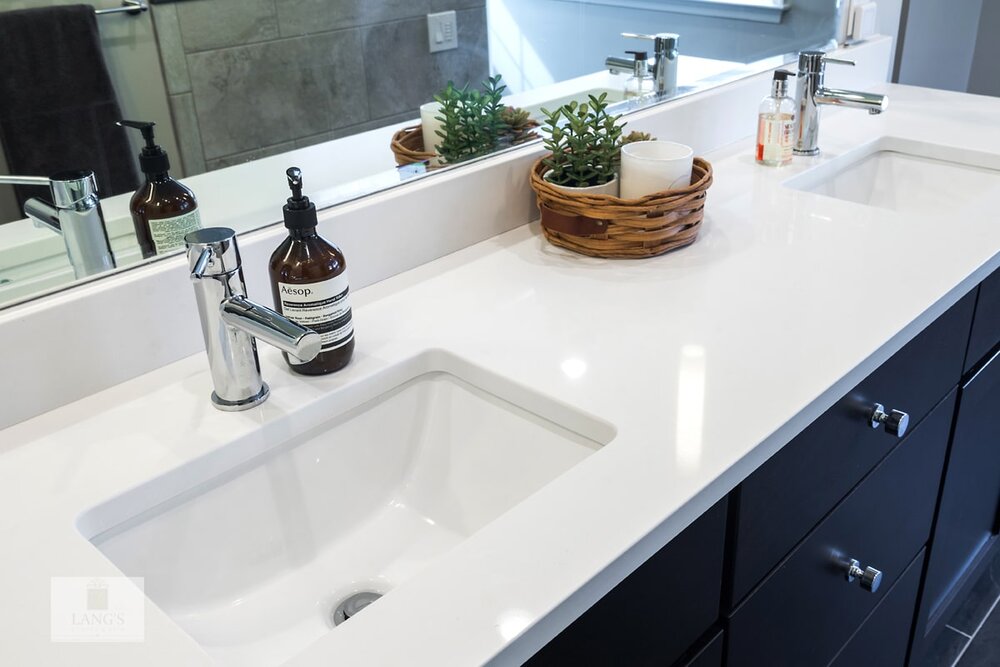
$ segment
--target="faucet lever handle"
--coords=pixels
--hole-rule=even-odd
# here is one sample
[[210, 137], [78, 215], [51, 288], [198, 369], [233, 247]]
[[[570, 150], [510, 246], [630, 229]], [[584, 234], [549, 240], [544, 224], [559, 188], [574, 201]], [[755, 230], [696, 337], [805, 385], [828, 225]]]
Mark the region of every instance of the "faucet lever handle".
[[191, 279], [202, 279], [207, 268], [214, 254], [213, 250], [210, 246], [206, 246], [201, 251], [191, 271]]
[[824, 56], [822, 60], [827, 64], [835, 64], [842, 65], [855, 66], [856, 62], [852, 60], [840, 59], [835, 58], [831, 58]]
[[626, 32], [622, 32], [620, 36], [627, 38], [643, 39], [650, 40], [655, 40], [655, 35]]

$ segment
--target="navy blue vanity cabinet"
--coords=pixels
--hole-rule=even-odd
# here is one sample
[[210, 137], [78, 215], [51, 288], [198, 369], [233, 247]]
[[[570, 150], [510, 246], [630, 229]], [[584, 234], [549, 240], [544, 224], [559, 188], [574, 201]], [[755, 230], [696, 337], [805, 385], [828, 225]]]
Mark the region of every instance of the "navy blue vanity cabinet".
[[908, 646], [926, 552], [922, 550], [913, 560], [893, 587], [875, 609], [862, 623], [858, 630], [831, 663], [829, 667], [857, 667], [865, 665], [884, 667], [901, 667], [906, 664]]
[[[726, 502], [724, 498], [642, 565], [524, 664], [534, 667], [578, 667], [582, 665], [607, 666], [628, 665], [632, 667], [647, 665], [666, 667], [675, 663], [708, 632], [719, 616], [726, 522]], [[705, 646], [710, 650], [701, 658], [704, 662], [688, 662], [695, 667], [717, 667], [711, 662], [711, 649], [721, 650], [720, 644]]]
[[[827, 665], [839, 653], [890, 589], [900, 580], [926, 544], [930, 533], [954, 410], [957, 391], [953, 390], [925, 418], [795, 549], [732, 613], [726, 634], [728, 667], [793, 666]], [[907, 625], [902, 644], [892, 648], [905, 654], [914, 612], [913, 605], [896, 621]], [[851, 564], [856, 568], [849, 578]]]
[[922, 647], [940, 631], [954, 607], [953, 600], [959, 600], [969, 584], [974, 582], [997, 542], [1000, 499], [1000, 349], [992, 357], [973, 365], [977, 369], [962, 387], [930, 553], [921, 606], [917, 646]]
[[965, 296], [870, 375], [745, 480], [734, 493], [735, 510], [731, 517], [735, 535], [731, 584], [727, 593], [728, 608], [737, 605], [777, 564], [865, 475], [901, 441], [884, 427], [871, 428], [872, 407], [880, 403], [886, 411], [899, 410], [908, 414], [910, 432], [960, 380], [976, 298], [975, 291]]
[[972, 331], [970, 337], [966, 359], [965, 369], [968, 373], [988, 358], [993, 350], [1000, 346], [1000, 270], [998, 270], [980, 284]]
[[674, 667], [723, 667], [724, 635], [721, 629], [714, 628], [685, 655], [672, 666]]

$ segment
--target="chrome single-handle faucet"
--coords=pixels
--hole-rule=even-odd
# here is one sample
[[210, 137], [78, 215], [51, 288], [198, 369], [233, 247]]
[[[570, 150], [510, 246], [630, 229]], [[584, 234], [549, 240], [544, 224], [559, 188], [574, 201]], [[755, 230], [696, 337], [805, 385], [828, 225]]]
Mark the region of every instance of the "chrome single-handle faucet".
[[319, 353], [322, 343], [320, 334], [294, 323], [275, 311], [247, 299], [240, 255], [234, 230], [219, 227], [197, 230], [186, 235], [187, 252], [214, 388], [211, 398], [214, 407], [224, 411], [236, 411], [248, 409], [266, 401], [270, 388], [262, 381], [255, 339], [260, 339], [304, 361], [311, 360]]
[[80, 279], [116, 268], [114, 257], [110, 247], [97, 193], [98, 189], [94, 172], [87, 170], [61, 172], [48, 177], [22, 176], [0, 176], [0, 184], [44, 186], [49, 188], [52, 203], [36, 198], [28, 199], [24, 204], [24, 213], [38, 225], [50, 229], [63, 237], [68, 257], [76, 278]]
[[[652, 72], [654, 80], [655, 91], [658, 97], [665, 97], [675, 94], [677, 90], [677, 74], [679, 55], [678, 49], [679, 35], [675, 33], [640, 34], [634, 33], [621, 33], [622, 37], [652, 40], [654, 44], [654, 58], [651, 67], [647, 60], [647, 66]], [[609, 56], [604, 63], [612, 74], [635, 74], [635, 60], [613, 56]]]
[[886, 111], [888, 104], [888, 97], [884, 95], [855, 91], [826, 88], [824, 84], [825, 67], [828, 63], [855, 66], [853, 61], [829, 58], [823, 51], [804, 51], [799, 54], [797, 78], [796, 101], [798, 109], [798, 130], [794, 153], [798, 155], [811, 156], [819, 154], [818, 142], [819, 122], [819, 106], [830, 105], [867, 110], [872, 116]]

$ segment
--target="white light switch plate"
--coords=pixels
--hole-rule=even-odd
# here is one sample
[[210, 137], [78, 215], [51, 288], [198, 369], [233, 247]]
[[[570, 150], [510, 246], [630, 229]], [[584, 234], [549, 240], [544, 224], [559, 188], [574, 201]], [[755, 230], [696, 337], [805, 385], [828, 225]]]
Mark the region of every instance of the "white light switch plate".
[[431, 53], [458, 48], [456, 11], [452, 11], [427, 14], [427, 18], [429, 41], [429, 49]]
[[871, 1], [861, 2], [854, 0], [852, 7], [852, 13], [849, 30], [850, 36], [853, 40], [861, 40], [868, 39], [877, 33], [877, 7], [876, 3]]

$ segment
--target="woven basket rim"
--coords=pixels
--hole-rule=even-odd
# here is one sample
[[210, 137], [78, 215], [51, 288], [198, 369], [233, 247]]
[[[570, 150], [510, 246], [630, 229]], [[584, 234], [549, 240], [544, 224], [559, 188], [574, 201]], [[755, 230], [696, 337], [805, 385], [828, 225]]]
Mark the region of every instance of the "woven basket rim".
[[[399, 130], [394, 134], [390, 143], [390, 147], [397, 158], [402, 158], [407, 160], [411, 163], [428, 161], [436, 157], [436, 153], [424, 151], [421, 123], [413, 126], [408, 126]], [[409, 147], [404, 142], [408, 139], [415, 141], [419, 138], [419, 149]]]
[[[639, 209], [644, 208], [655, 209], [664, 205], [707, 190], [713, 182], [713, 170], [710, 162], [700, 157], [693, 157], [692, 174], [697, 178], [688, 186], [655, 193], [634, 199], [626, 199], [614, 195], [602, 194], [574, 193], [572, 186], [560, 186], [544, 179], [544, 174], [550, 170], [543, 162], [553, 154], [549, 153], [537, 159], [533, 165], [530, 178], [532, 187], [539, 196], [556, 201], [560, 199], [585, 200], [587, 204], [596, 207], [605, 206], [619, 208]], [[557, 188], [569, 188], [568, 193]]]

